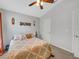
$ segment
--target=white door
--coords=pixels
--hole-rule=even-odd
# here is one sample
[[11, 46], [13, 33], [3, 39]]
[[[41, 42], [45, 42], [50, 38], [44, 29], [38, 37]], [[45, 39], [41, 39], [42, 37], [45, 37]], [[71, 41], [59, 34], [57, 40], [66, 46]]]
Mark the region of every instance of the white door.
[[74, 37], [73, 42], [73, 50], [75, 57], [79, 57], [79, 11], [74, 11], [73, 14], [73, 24], [72, 22], [73, 28], [73, 33]]

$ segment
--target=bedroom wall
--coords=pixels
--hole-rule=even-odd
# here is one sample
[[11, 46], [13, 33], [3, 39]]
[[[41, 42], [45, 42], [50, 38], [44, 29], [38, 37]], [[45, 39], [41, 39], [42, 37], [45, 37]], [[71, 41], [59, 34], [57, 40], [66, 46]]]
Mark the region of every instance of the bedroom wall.
[[63, 1], [57, 5], [55, 6], [42, 17], [39, 19], [41, 19], [40, 22], [41, 23], [40, 26], [41, 30], [40, 28], [40, 33], [41, 35], [45, 35], [47, 34], [42, 34], [43, 29], [41, 28], [45, 26], [46, 28], [45, 24], [44, 26], [42, 26], [45, 21], [45, 19], [51, 19], [52, 20], [52, 24], [51, 27], [52, 25], [51, 31], [52, 29], [52, 33], [51, 36], [52, 34], [52, 39], [47, 39], [52, 41], [49, 43], [51, 43], [56, 46], [63, 49], [68, 51], [71, 52], [72, 52], [72, 11], [73, 11], [77, 8], [78, 4], [78, 2], [77, 4], [78, 0], [75, 1], [75, 0], [70, 1], [72, 0], [65, 0]]
[[[37, 30], [39, 32], [38, 28], [39, 30], [39, 18], [26, 15], [25, 15], [18, 13], [5, 10], [3, 10], [3, 26], [4, 40], [4, 46], [8, 44], [9, 44], [12, 39], [13, 36], [15, 35], [22, 34], [31, 33], [35, 33]], [[32, 26], [22, 26], [18, 25], [20, 24], [20, 21], [25, 22], [31, 23], [32, 25]], [[12, 25], [11, 20], [13, 16], [15, 19], [15, 25]], [[33, 25], [34, 20], [36, 22], [36, 26], [33, 26]]]

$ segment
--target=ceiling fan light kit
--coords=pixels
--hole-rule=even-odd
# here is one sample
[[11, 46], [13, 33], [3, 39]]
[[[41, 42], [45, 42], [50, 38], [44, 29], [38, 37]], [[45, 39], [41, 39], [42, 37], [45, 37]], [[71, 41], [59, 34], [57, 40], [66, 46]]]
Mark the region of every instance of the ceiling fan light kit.
[[42, 6], [44, 2], [42, 1], [44, 0], [39, 1], [41, 0], [37, 0], [37, 5], [38, 7], [40, 3]]
[[35, 1], [28, 5], [31, 6], [35, 5], [40, 7], [40, 9], [43, 9], [43, 4], [44, 2], [49, 3], [54, 3], [56, 1], [54, 0], [39, 0]]

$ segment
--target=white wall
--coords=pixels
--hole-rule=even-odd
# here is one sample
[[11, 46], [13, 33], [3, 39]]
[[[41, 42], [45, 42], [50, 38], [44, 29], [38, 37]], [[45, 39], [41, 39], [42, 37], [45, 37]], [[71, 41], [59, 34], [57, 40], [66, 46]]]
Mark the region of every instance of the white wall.
[[[72, 11], [76, 9], [77, 7], [78, 2], [77, 4], [78, 0], [74, 1], [76, 0], [65, 0], [63, 1], [59, 4], [54, 7], [42, 17], [41, 18], [40, 23], [44, 24], [42, 22], [43, 19], [47, 19], [48, 18], [52, 19], [52, 29], [51, 27], [52, 31], [52, 44], [58, 47], [66, 50], [70, 52], [72, 52]], [[41, 26], [40, 24], [40, 28], [43, 27], [45, 26]], [[41, 29], [40, 32], [42, 32], [43, 29]], [[45, 22], [45, 21], [44, 20], [44, 22]], [[41, 34], [42, 34], [43, 33], [41, 33]]]
[[[38, 31], [39, 25], [39, 18], [25, 15], [22, 14], [9, 11], [3, 10], [3, 27], [4, 41], [4, 46], [10, 43], [10, 40], [12, 40], [12, 37], [17, 34], [17, 35], [20, 34], [25, 34], [30, 32], [31, 33], [35, 33], [37, 29], [38, 32], [39, 30]], [[32, 26], [22, 26], [18, 25], [20, 24], [20, 21], [25, 22], [32, 23]], [[11, 22], [12, 17], [16, 18], [15, 19], [15, 25], [12, 25]], [[36, 26], [33, 26], [33, 21], [36, 21]]]
[[50, 44], [52, 36], [51, 37], [52, 32], [51, 34], [52, 30], [51, 27], [52, 23], [51, 25], [52, 21], [51, 23], [52, 20], [49, 18], [45, 18], [47, 19], [42, 19], [40, 23], [40, 32], [41, 38], [49, 42]]

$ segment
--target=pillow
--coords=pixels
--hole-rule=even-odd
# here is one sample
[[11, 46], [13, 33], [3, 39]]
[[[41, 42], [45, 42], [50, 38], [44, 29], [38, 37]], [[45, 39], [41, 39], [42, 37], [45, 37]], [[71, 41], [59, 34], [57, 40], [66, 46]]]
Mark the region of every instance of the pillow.
[[14, 35], [14, 40], [22, 40], [22, 38], [23, 40], [22, 35]]
[[31, 33], [27, 34], [26, 35], [27, 40], [28, 39], [32, 39], [33, 38], [33, 34]]

